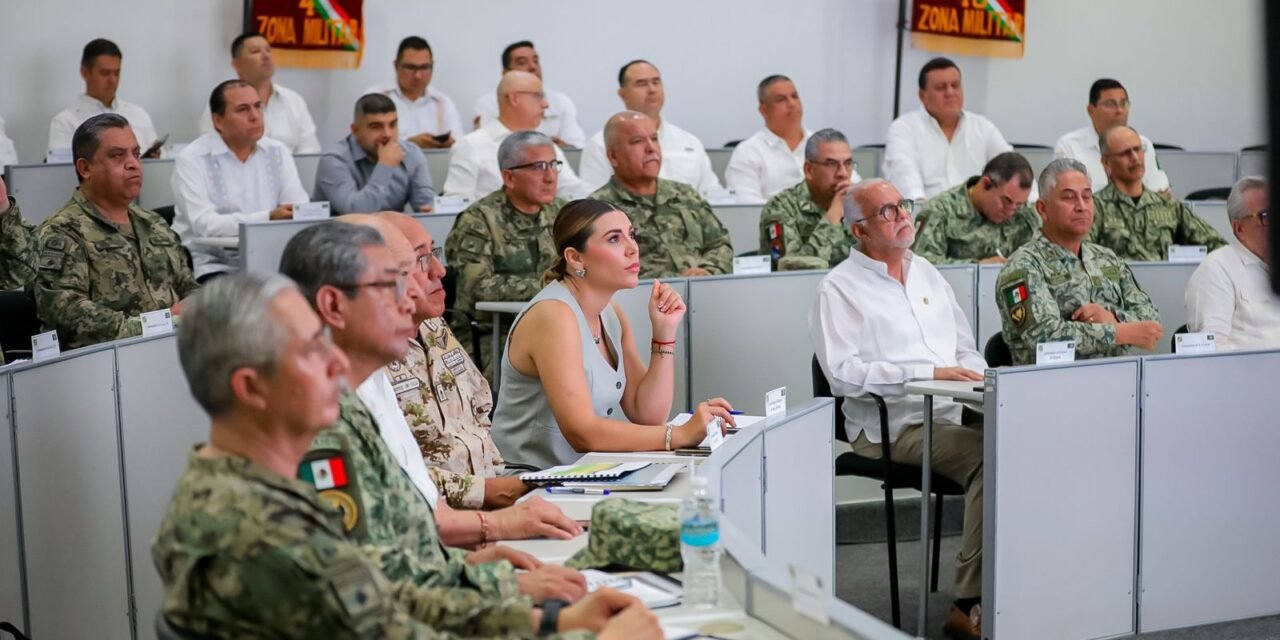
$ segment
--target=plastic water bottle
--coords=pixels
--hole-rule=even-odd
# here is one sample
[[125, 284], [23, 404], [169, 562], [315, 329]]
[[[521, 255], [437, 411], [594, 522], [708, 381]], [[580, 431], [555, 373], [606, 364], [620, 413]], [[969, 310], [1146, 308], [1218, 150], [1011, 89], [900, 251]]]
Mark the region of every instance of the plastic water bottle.
[[718, 605], [721, 572], [720, 565], [719, 513], [709, 492], [707, 478], [694, 475], [692, 492], [682, 502], [680, 512], [681, 529], [680, 533], [683, 574], [684, 603], [688, 606], [705, 608], [714, 607]]

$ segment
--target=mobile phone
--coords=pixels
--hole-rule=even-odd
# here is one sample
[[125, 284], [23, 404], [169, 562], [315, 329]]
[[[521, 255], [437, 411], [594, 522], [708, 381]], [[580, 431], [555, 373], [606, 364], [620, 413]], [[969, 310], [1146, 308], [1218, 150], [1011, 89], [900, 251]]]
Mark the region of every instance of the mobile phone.
[[441, 143], [446, 142], [451, 136], [451, 132], [446, 132], [433, 136], [434, 140]]

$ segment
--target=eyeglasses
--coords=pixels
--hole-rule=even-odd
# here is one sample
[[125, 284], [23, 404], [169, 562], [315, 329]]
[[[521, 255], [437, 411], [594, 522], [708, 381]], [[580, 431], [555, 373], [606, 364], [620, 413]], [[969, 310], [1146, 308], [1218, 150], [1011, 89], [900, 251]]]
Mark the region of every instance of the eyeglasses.
[[1131, 104], [1128, 99], [1123, 99], [1118, 101], [1111, 99], [1105, 100], [1098, 103], [1098, 106], [1110, 109], [1124, 108], [1128, 108]]
[[444, 252], [444, 247], [438, 246], [431, 250], [428, 254], [418, 257], [416, 261], [418, 270], [423, 273], [429, 273], [431, 262], [433, 258], [437, 261], [443, 264]]
[[563, 162], [559, 160], [551, 161], [539, 161], [510, 167], [507, 169], [512, 171], [522, 169], [529, 169], [539, 173], [544, 173], [551, 171], [558, 173], [562, 170]]
[[403, 71], [413, 74], [431, 72], [433, 69], [433, 64], [414, 65], [410, 64], [402, 64], [398, 67]]
[[333, 285], [343, 289], [356, 290], [362, 288], [367, 288], [392, 289], [394, 293], [396, 302], [404, 298], [407, 290], [407, 280], [404, 275], [400, 275], [393, 280], [387, 280], [364, 283], [357, 283], [337, 284]]
[[[903, 199], [896, 203], [891, 203], [881, 206], [877, 212], [878, 217], [886, 222], [895, 222], [905, 216], [909, 216], [914, 212], [916, 205], [915, 201], [910, 199]], [[854, 222], [858, 223], [865, 222], [868, 218], [863, 218]]]
[[1240, 218], [1242, 220], [1246, 220], [1250, 218], [1256, 217], [1261, 225], [1268, 226], [1269, 216], [1269, 210], [1264, 209], [1254, 214]]
[[829, 158], [824, 160], [813, 162], [815, 164], [833, 172], [842, 167], [847, 171], [851, 172], [856, 168], [857, 164], [853, 159], [846, 159], [842, 161], [833, 158]]
[[532, 96], [535, 100], [543, 100], [545, 97], [545, 93], [540, 91], [514, 91], [511, 93], [520, 94], [524, 94]]

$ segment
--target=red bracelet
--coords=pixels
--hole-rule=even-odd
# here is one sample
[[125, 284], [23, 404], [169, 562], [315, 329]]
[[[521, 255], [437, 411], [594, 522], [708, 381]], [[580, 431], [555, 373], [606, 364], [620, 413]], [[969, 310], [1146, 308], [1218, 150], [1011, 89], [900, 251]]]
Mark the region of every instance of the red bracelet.
[[667, 342], [655, 340], [651, 340], [652, 343], [663, 346], [669, 346], [677, 344], [675, 341], [671, 341]]

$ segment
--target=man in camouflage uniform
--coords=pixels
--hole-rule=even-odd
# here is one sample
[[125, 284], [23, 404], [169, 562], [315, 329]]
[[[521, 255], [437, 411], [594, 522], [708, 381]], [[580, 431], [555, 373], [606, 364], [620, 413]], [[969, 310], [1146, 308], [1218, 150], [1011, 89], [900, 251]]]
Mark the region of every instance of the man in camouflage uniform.
[[426, 294], [417, 300], [413, 319], [418, 333], [409, 342], [409, 352], [387, 368], [397, 399], [435, 482], [451, 507], [470, 509], [507, 507], [531, 489], [517, 477], [495, 477], [505, 463], [492, 438], [490, 414], [494, 403], [490, 386], [443, 320], [444, 302], [440, 282], [444, 274], [444, 267], [434, 255], [434, 241], [428, 232], [412, 218], [397, 213], [383, 215], [407, 238], [419, 261], [412, 275]]
[[811, 135], [805, 145], [804, 180], [770, 198], [761, 212], [760, 227], [760, 252], [771, 256], [777, 270], [824, 269], [847, 258], [852, 244], [852, 236], [844, 220], [843, 200], [853, 183], [854, 167], [850, 145], [843, 134], [833, 129], [823, 129]]
[[[379, 407], [367, 404], [363, 383], [380, 374], [383, 367], [405, 356], [408, 336], [413, 335], [412, 314], [416, 298], [424, 294], [414, 281], [408, 278], [413, 253], [407, 242], [391, 224], [366, 216], [343, 216], [345, 221], [312, 226], [295, 235], [285, 247], [280, 270], [295, 280], [331, 331], [335, 342], [351, 362], [350, 383], [359, 390], [343, 394], [337, 423], [315, 440], [300, 470], [305, 477], [308, 465], [337, 461], [346, 471], [347, 485], [329, 487], [317, 477], [311, 477], [322, 495], [343, 513], [346, 529], [380, 565], [390, 580], [406, 579], [417, 585], [467, 587], [493, 598], [510, 598], [525, 593], [540, 601], [550, 598], [573, 600], [582, 597], [586, 584], [577, 573], [555, 566], [539, 566], [532, 557], [500, 545], [472, 553], [446, 547], [437, 520], [455, 530], [454, 544], [467, 533], [459, 531], [467, 526], [478, 533], [467, 541], [472, 544], [519, 536], [510, 534], [531, 511], [524, 504], [487, 516], [436, 508], [436, 489], [429, 478], [418, 479], [397, 456], [401, 441], [393, 423], [374, 416]], [[532, 570], [516, 575], [511, 562]], [[355, 271], [361, 274], [355, 278], [343, 274]]]
[[1096, 213], [1093, 226], [1086, 240], [1099, 244], [1115, 252], [1121, 259], [1131, 261], [1166, 261], [1170, 245], [1203, 245], [1212, 251], [1227, 244], [1220, 234], [1196, 215], [1184, 203], [1167, 198], [1146, 188], [1143, 181], [1146, 170], [1144, 147], [1139, 134], [1128, 126], [1119, 126], [1106, 130], [1099, 139], [1103, 165], [1109, 173], [1109, 184], [1093, 196]]
[[[552, 230], [556, 216], [565, 201], [555, 195], [561, 162], [556, 159], [554, 142], [545, 134], [535, 131], [519, 131], [505, 138], [499, 147], [498, 162], [504, 187], [478, 200], [459, 214], [445, 244], [447, 261], [458, 274], [456, 309], [465, 313], [455, 315], [452, 330], [463, 345], [471, 345], [472, 330], [466, 314], [473, 314], [486, 338], [492, 329], [493, 314], [475, 312], [475, 303], [482, 301], [527, 301], [542, 289], [542, 273], [550, 267], [556, 256]], [[481, 353], [472, 355], [478, 358], [486, 372], [490, 371], [492, 342], [487, 339], [480, 342]]]
[[640, 278], [689, 277], [731, 273], [733, 252], [728, 233], [714, 214], [709, 204], [690, 185], [658, 178], [662, 160], [657, 128], [652, 119], [638, 112], [624, 111], [609, 118], [604, 130], [607, 154], [615, 173], [606, 185], [593, 193], [591, 197], [612, 203], [629, 216], [636, 233], [641, 265]]
[[1146, 293], [1139, 287], [1126, 263], [1105, 247], [1084, 240], [1093, 223], [1094, 201], [1085, 167], [1076, 160], [1063, 158], [1052, 161], [1039, 176], [1040, 199], [1035, 206], [1043, 219], [1042, 235], [1016, 250], [998, 277], [995, 293], [1001, 314], [1004, 338], [1010, 349], [1014, 364], [1034, 364], [1038, 343], [1066, 341], [1074, 342], [1076, 359], [1126, 355], [1131, 345], [1151, 350], [1162, 336], [1159, 314]]
[[8, 195], [4, 182], [0, 179], [0, 291], [22, 289], [32, 278], [31, 257], [33, 242], [33, 227], [23, 218], [16, 199]]
[[[524, 598], [491, 598], [473, 589], [419, 585], [386, 577], [378, 563], [350, 538], [340, 514], [309, 483], [292, 477], [301, 468], [309, 479], [321, 478], [327, 494], [353, 483], [338, 458], [304, 463], [301, 451], [335, 419], [349, 361], [333, 345], [307, 301], [285, 277], [245, 273], [219, 278], [198, 295], [178, 332], [179, 356], [193, 395], [211, 417], [210, 442], [192, 450], [152, 547], [152, 558], [164, 585], [163, 616], [172, 627], [201, 637], [380, 638], [532, 637], [545, 620]], [[652, 637], [658, 625], [636, 600], [611, 591], [560, 611], [555, 629], [574, 630], [558, 637], [592, 637], [586, 630], [602, 632], [600, 637], [624, 638], [635, 632]], [[614, 610], [624, 612], [604, 622]]]
[[913, 252], [934, 264], [976, 263], [985, 264], [1002, 264], [1018, 248], [1038, 235], [1042, 223], [1039, 217], [1027, 203], [1034, 178], [1032, 169], [1024, 157], [1014, 152], [1004, 152], [989, 160], [981, 174], [930, 199], [918, 217], [921, 221]]
[[63, 348], [75, 348], [141, 334], [141, 313], [170, 308], [175, 316], [181, 312], [181, 302], [198, 287], [178, 238], [161, 217], [134, 204], [142, 185], [141, 150], [127, 121], [117, 114], [102, 114], [87, 120], [78, 127], [73, 138], [73, 155], [80, 186], [63, 208], [39, 226], [35, 233], [35, 275], [32, 285], [40, 319], [46, 327], [57, 330]]

